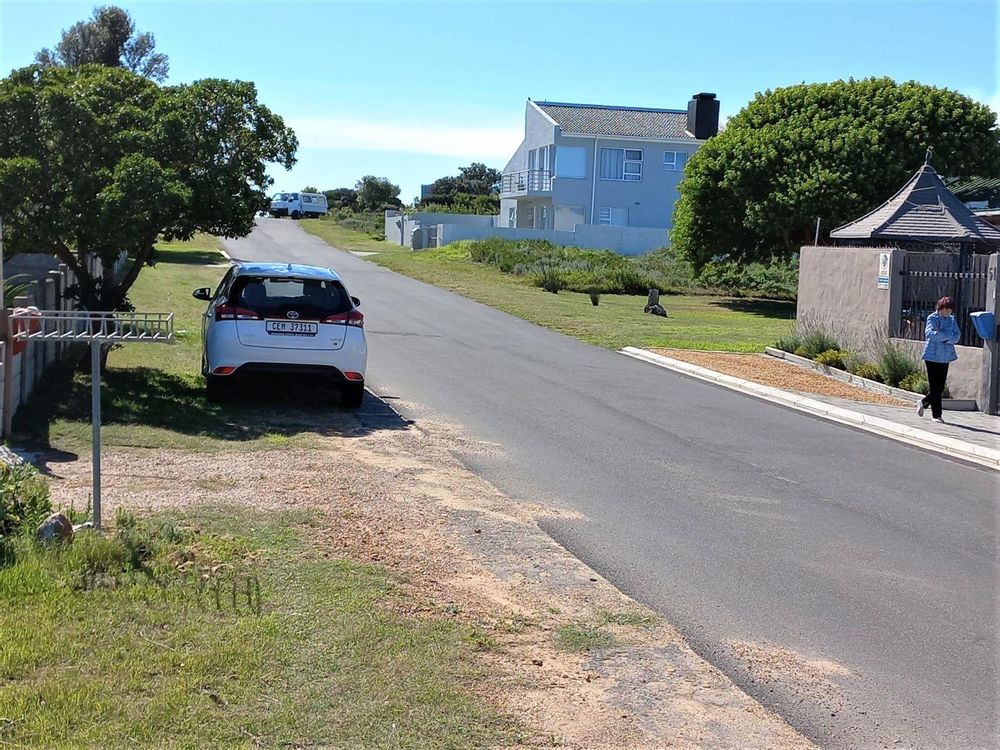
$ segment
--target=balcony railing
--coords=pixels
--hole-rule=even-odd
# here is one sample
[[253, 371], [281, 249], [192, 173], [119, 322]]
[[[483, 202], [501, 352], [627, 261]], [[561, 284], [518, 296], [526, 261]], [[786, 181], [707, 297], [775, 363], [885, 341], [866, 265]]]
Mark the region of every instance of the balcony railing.
[[546, 170], [531, 169], [502, 174], [501, 187], [501, 195], [539, 193], [552, 191], [552, 180], [551, 173]]

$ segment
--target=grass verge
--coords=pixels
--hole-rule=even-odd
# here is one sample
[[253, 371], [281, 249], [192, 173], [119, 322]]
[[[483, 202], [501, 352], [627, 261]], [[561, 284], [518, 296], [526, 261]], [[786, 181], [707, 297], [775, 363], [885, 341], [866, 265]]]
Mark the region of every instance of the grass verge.
[[557, 647], [566, 651], [588, 651], [609, 648], [619, 644], [613, 633], [603, 628], [583, 623], [572, 623], [560, 627], [554, 631], [554, 642]]
[[493, 746], [512, 738], [516, 728], [476, 699], [467, 688], [481, 677], [471, 659], [475, 645], [470, 631], [453, 621], [407, 621], [391, 612], [400, 595], [384, 571], [330, 558], [311, 542], [313, 517], [304, 513], [250, 514], [229, 508], [216, 508], [140, 522], [123, 514], [113, 535], [82, 531], [70, 546], [43, 548], [23, 538], [17, 545], [15, 562], [0, 569], [0, 633], [0, 745], [56, 748], [333, 747], [428, 748]]
[[450, 290], [535, 323], [599, 346], [616, 349], [628, 346], [747, 352], [761, 351], [782, 336], [790, 334], [793, 328], [794, 303], [698, 295], [678, 295], [661, 298], [670, 316], [665, 319], [643, 313], [646, 297], [602, 294], [598, 307], [593, 306], [587, 294], [567, 292], [553, 294], [533, 286], [528, 278], [511, 276], [491, 267], [472, 262], [460, 245], [417, 252], [372, 239], [361, 232], [343, 227], [332, 220], [302, 221], [302, 227], [335, 247], [346, 251], [372, 253], [368, 260], [406, 275]]
[[[292, 446], [318, 432], [337, 435], [345, 420], [323, 419], [323, 403], [333, 410], [336, 399], [328, 392], [288, 393], [274, 392], [265, 403], [211, 403], [206, 399], [201, 372], [201, 320], [206, 304], [190, 296], [195, 287], [216, 287], [229, 264], [218, 252], [215, 238], [203, 236], [189, 242], [161, 243], [158, 247], [158, 261], [155, 267], [144, 269], [129, 295], [137, 310], [174, 312], [176, 344], [123, 345], [109, 352], [107, 372], [102, 376], [102, 436], [104, 445], [180, 449], [192, 451], [249, 450]], [[50, 368], [27, 403], [19, 409], [14, 423], [15, 440], [22, 445], [68, 451], [86, 450], [90, 443], [90, 376], [74, 371], [76, 355], [66, 357], [59, 367]], [[86, 355], [86, 348], [80, 347], [79, 356]]]

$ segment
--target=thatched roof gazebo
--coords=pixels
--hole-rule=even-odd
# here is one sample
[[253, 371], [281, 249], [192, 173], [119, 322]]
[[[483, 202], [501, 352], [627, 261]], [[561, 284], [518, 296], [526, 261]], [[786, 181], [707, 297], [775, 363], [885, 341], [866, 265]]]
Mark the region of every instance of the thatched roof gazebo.
[[996, 252], [1000, 247], [1000, 230], [976, 215], [951, 192], [931, 165], [929, 151], [927, 161], [893, 197], [867, 214], [832, 231], [829, 236], [838, 244], [851, 245], [862, 244], [867, 246], [886, 244], [913, 250], [945, 249], [949, 246], [964, 252], [985, 253]]

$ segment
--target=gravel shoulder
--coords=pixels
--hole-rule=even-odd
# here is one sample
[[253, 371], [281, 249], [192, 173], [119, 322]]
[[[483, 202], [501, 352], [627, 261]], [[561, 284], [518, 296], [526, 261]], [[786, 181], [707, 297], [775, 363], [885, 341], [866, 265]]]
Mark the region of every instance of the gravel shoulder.
[[721, 352], [703, 352], [674, 349], [649, 349], [654, 353], [710, 369], [725, 374], [769, 386], [799, 393], [825, 396], [866, 403], [888, 406], [911, 407], [908, 403], [892, 397], [874, 393], [842, 382], [762, 354], [736, 354]]
[[[364, 417], [345, 415], [337, 436], [315, 437], [306, 448], [260, 450], [252, 453], [108, 448], [103, 458], [107, 513], [120, 505], [146, 514], [163, 509], [226, 505], [271, 510], [309, 509], [317, 512], [312, 535], [325, 554], [387, 567], [408, 593], [405, 615], [417, 618], [455, 617], [473, 626], [483, 639], [479, 655], [487, 675], [474, 687], [493, 704], [524, 722], [531, 730], [524, 747], [557, 746], [576, 748], [812, 748], [811, 744], [692, 651], [674, 628], [618, 591], [539, 530], [538, 521], [558, 513], [553, 508], [512, 501], [461, 465], [452, 450], [493, 452], [493, 446], [465, 442], [450, 425], [427, 423], [402, 429], [362, 430]], [[54, 502], [80, 505], [89, 488], [89, 455], [69, 462], [49, 464]], [[816, 681], [817, 671], [802, 663], [786, 678]], [[795, 664], [794, 655], [783, 655], [785, 664]]]

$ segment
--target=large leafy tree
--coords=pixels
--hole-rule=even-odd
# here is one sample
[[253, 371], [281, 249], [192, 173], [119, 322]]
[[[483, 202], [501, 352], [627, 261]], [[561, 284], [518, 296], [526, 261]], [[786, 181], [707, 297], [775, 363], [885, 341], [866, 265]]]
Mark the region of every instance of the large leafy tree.
[[165, 81], [169, 71], [168, 56], [155, 51], [155, 39], [151, 33], [137, 31], [131, 14], [115, 5], [95, 8], [91, 19], [79, 22], [62, 32], [61, 39], [54, 49], [42, 49], [36, 56], [36, 63], [46, 67], [58, 66], [75, 67], [90, 63], [111, 67], [120, 67], [159, 82]]
[[357, 191], [351, 188], [339, 188], [324, 191], [329, 207], [333, 209], [344, 209], [355, 210], [357, 207]]
[[[0, 214], [5, 220], [9, 250], [53, 253], [69, 266], [79, 278], [76, 293], [84, 307], [91, 310], [128, 309], [127, 293], [143, 267], [155, 261], [154, 243], [159, 239], [188, 239], [198, 232], [238, 237], [250, 233], [256, 213], [268, 207], [266, 163], [275, 162], [289, 169], [295, 162], [296, 138], [278, 117], [258, 102], [253, 83], [206, 80], [167, 89], [123, 69], [87, 65], [77, 68], [23, 68], [0, 82]], [[122, 252], [129, 258], [125, 272], [116, 278], [111, 269]], [[98, 257], [104, 276], [90, 274], [87, 260]]]
[[899, 84], [886, 77], [819, 84], [803, 84], [758, 94], [751, 103], [727, 123], [726, 129], [703, 145], [688, 162], [675, 209], [672, 247], [699, 268], [720, 255], [742, 263], [787, 257], [813, 239], [818, 216], [826, 231], [862, 215], [890, 197], [923, 162], [927, 147], [934, 147], [934, 167], [943, 174], [956, 177], [996, 173], [1000, 165], [1000, 146], [995, 114], [986, 106], [956, 92], [912, 82]]
[[365, 175], [355, 185], [357, 207], [363, 211], [378, 211], [387, 206], [399, 207], [403, 204], [399, 199], [400, 188], [387, 179], [369, 175]]
[[[455, 176], [447, 176], [437, 179], [432, 185], [430, 194], [423, 202], [448, 205], [458, 201], [464, 201], [469, 202], [471, 196], [487, 196], [498, 197], [501, 174], [498, 170], [489, 167], [482, 163], [474, 162], [468, 166], [459, 168], [459, 174]], [[498, 201], [494, 201], [498, 211], [499, 207]]]

